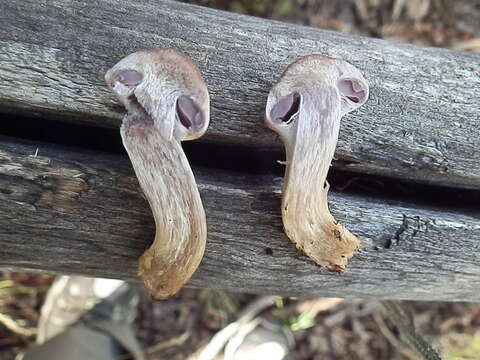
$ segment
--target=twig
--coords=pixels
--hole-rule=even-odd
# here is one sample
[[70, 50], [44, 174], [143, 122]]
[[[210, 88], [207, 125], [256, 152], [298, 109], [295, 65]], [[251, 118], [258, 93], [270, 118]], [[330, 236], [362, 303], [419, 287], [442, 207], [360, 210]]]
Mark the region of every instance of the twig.
[[367, 21], [369, 16], [368, 9], [368, 7], [364, 0], [355, 0], [354, 2], [355, 8], [359, 16], [362, 21]]
[[172, 338], [154, 345], [146, 349], [144, 352], [147, 355], [151, 355], [155, 353], [170, 347], [182, 345], [191, 335], [190, 331], [188, 330], [183, 333], [177, 337]]
[[[177, 337], [174, 337], [165, 341], [160, 342], [154, 345], [143, 350], [144, 355], [151, 355], [162, 350], [172, 347], [182, 345], [191, 335], [190, 331], [186, 331]], [[116, 360], [127, 360], [132, 358], [134, 356], [130, 353], [123, 355], [116, 358]]]
[[0, 297], [5, 296], [10, 296], [27, 294], [36, 295], [39, 293], [43, 293], [47, 291], [49, 288], [49, 286], [26, 287], [22, 286], [16, 286], [14, 287], [6, 287], [0, 288]]
[[297, 304], [294, 304], [295, 309], [300, 313], [308, 311], [314, 311], [318, 313], [321, 312], [327, 311], [335, 307], [345, 300], [341, 298], [319, 298], [321, 299], [307, 300], [303, 301]]
[[4, 281], [0, 281], [0, 289], [13, 287], [15, 284], [15, 282], [11, 280], [2, 280]]
[[15, 299], [15, 304], [19, 309], [21, 313], [22, 316], [26, 319], [27, 319], [33, 323], [37, 323], [39, 319], [39, 315], [37, 311], [32, 308], [28, 303], [17, 297], [17, 299]]
[[393, 5], [392, 16], [393, 21], [397, 21], [399, 19], [402, 12], [405, 6], [405, 0], [395, 0]]
[[480, 53], [480, 38], [475, 38], [473, 39], [464, 41], [454, 44], [453, 48], [454, 50], [463, 51], [469, 51], [473, 52]]
[[402, 344], [389, 329], [379, 312], [374, 312], [373, 317], [379, 328], [382, 334], [394, 348], [396, 348], [400, 353], [406, 357], [411, 360], [421, 360], [421, 358], [414, 352]]
[[0, 313], [0, 323], [4, 325], [7, 329], [15, 333], [16, 334], [21, 335], [26, 337], [30, 337], [36, 335], [37, 331], [35, 328], [25, 328], [21, 326], [14, 320], [12, 318], [5, 314]]
[[406, 343], [418, 352], [426, 360], [441, 360], [440, 356], [422, 336], [416, 332], [412, 319], [407, 308], [398, 301], [383, 300], [381, 303], [390, 319], [400, 332]]

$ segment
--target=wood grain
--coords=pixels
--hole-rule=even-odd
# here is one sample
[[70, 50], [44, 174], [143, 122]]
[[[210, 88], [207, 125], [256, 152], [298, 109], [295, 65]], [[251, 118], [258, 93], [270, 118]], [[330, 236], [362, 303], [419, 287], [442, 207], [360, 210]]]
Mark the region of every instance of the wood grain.
[[[480, 215], [372, 198], [335, 193], [329, 197], [332, 214], [363, 240], [363, 247], [351, 261], [348, 271], [341, 276], [314, 265], [312, 261], [297, 252], [282, 231], [280, 212], [280, 179], [269, 175], [247, 175], [198, 168], [194, 170], [207, 214], [208, 236], [206, 256], [189, 286], [248, 292], [311, 296], [315, 295], [360, 298], [376, 297], [398, 299], [480, 301]], [[154, 238], [154, 226], [152, 216], [126, 156], [94, 153], [76, 149], [37, 143], [29, 144], [2, 138], [0, 144], [0, 268], [6, 269], [100, 276], [136, 280], [136, 260]]]
[[74, 121], [97, 126], [117, 127], [123, 111], [103, 84], [103, 73], [121, 58], [136, 50], [163, 47], [173, 47], [189, 54], [198, 61], [212, 95], [212, 122], [205, 140], [261, 146], [281, 147], [274, 134], [263, 126], [261, 119], [268, 91], [289, 63], [303, 55], [317, 53], [346, 59], [360, 69], [371, 84], [371, 99], [361, 110], [346, 117], [341, 127], [336, 167], [365, 173], [384, 175], [426, 183], [480, 189], [480, 151], [478, 91], [480, 87], [480, 55], [435, 48], [420, 47], [342, 34], [245, 16], [164, 0], [95, 0], [84, 2], [61, 0], [14, 0], [0, 2], [0, 111], [49, 117], [65, 121]]

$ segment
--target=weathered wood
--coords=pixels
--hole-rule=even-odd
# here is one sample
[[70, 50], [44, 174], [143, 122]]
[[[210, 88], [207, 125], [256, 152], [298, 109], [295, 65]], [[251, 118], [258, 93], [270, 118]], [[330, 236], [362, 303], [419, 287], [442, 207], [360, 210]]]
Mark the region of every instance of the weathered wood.
[[480, 189], [480, 151], [478, 90], [480, 86], [480, 55], [382, 41], [233, 14], [165, 0], [93, 0], [89, 2], [21, 0], [0, 2], [0, 107], [3, 111], [46, 116], [102, 126], [118, 126], [123, 110], [103, 84], [103, 73], [123, 56], [136, 50], [160, 47], [173, 47], [186, 52], [198, 61], [210, 89], [213, 109], [211, 125], [206, 138], [216, 141], [281, 147], [272, 132], [264, 127], [261, 120], [267, 93], [288, 63], [302, 55], [317, 53], [343, 58], [361, 69], [371, 84], [371, 99], [360, 111], [345, 118], [341, 129], [336, 166], [343, 169], [408, 179], [422, 182]]
[[[480, 301], [480, 216], [378, 199], [331, 193], [330, 202], [333, 215], [363, 240], [363, 248], [351, 262], [347, 274], [337, 275], [316, 266], [306, 257], [298, 253], [283, 234], [280, 215], [280, 179], [270, 176], [253, 176], [194, 168], [207, 214], [209, 235], [206, 256], [189, 286], [286, 295], [315, 295], [365, 298], [374, 297], [403, 299]], [[154, 227], [149, 208], [141, 193], [126, 156], [93, 153], [43, 144], [21, 144], [0, 139], [0, 268], [5, 268], [111, 277], [131, 280], [136, 279], [136, 260], [153, 239]], [[390, 241], [392, 246], [388, 249], [383, 246]]]

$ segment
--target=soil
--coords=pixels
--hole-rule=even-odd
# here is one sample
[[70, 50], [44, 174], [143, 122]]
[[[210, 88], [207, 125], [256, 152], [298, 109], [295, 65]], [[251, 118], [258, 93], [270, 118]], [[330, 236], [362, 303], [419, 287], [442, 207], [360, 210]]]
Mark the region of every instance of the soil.
[[[294, 337], [295, 344], [292, 350], [293, 359], [306, 360], [354, 360], [387, 359], [396, 360], [405, 359], [402, 354], [411, 352], [410, 348], [401, 342], [393, 343], [388, 340], [388, 336], [400, 339], [396, 329], [384, 314], [379, 302], [374, 300], [365, 301], [324, 298], [300, 299], [284, 298], [264, 309], [260, 315], [271, 323], [279, 324]], [[154, 303], [143, 291], [136, 325], [138, 338], [151, 359], [194, 360], [198, 358], [198, 354], [217, 332], [239, 317], [239, 313], [258, 296], [254, 295], [204, 290], [184, 289], [176, 296], [166, 301]], [[412, 313], [416, 329], [437, 349], [443, 353], [445, 359], [480, 359], [478, 344], [480, 340], [480, 304], [427, 302], [404, 302]], [[0, 324], [0, 360], [13, 359], [18, 352], [35, 346], [35, 331], [44, 297], [54, 277], [40, 274], [14, 273], [4, 272], [0, 274], [0, 313], [8, 316], [15, 325], [9, 329]]]

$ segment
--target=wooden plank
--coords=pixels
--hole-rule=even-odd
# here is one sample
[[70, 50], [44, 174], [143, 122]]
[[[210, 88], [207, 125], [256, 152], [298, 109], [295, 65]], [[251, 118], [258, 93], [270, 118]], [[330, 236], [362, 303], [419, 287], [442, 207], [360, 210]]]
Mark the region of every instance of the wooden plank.
[[101, 126], [118, 126], [123, 110], [103, 84], [103, 73], [123, 56], [137, 50], [160, 47], [173, 47], [188, 53], [197, 60], [208, 84], [212, 97], [212, 121], [205, 140], [263, 146], [282, 146], [273, 133], [263, 126], [261, 119], [268, 91], [288, 63], [304, 54], [317, 53], [343, 58], [361, 69], [371, 85], [371, 99], [361, 110], [345, 118], [341, 130], [336, 167], [360, 172], [390, 176], [419, 182], [480, 189], [480, 138], [478, 134], [479, 106], [477, 90], [480, 86], [480, 55], [401, 44], [331, 32], [229, 13], [165, 0], [93, 0], [89, 2], [21, 0], [0, 2], [0, 105], [1, 111], [43, 116]]
[[[365, 298], [372, 297], [427, 300], [480, 301], [480, 215], [458, 210], [438, 209], [379, 199], [332, 193], [330, 203], [333, 215], [362, 239], [363, 246], [345, 274], [339, 275], [316, 266], [306, 257], [298, 253], [282, 232], [280, 213], [280, 179], [272, 176], [257, 176], [194, 168], [207, 215], [209, 236], [205, 259], [189, 286], [259, 293], [271, 293], [287, 295], [314, 295]], [[125, 156], [93, 153], [43, 144], [22, 144], [3, 138], [0, 144], [0, 268], [102, 276], [132, 280], [136, 279], [136, 260], [153, 238], [154, 226], [148, 205], [142, 196], [128, 160]]]

